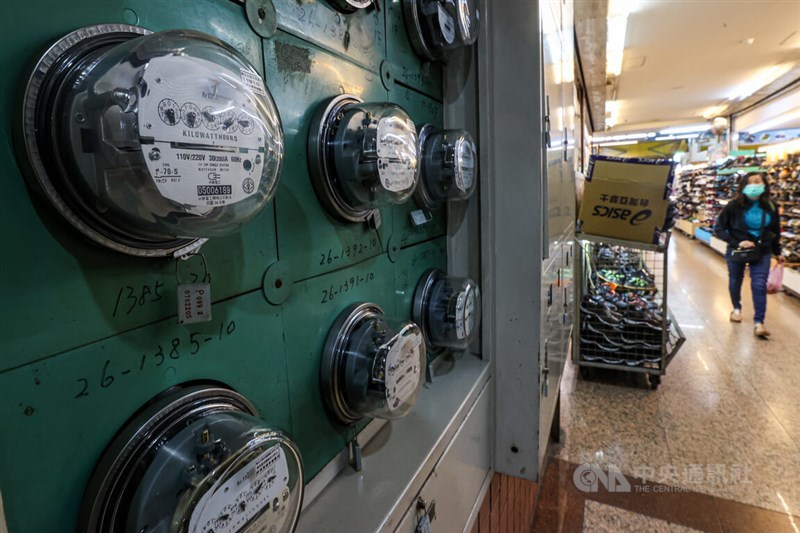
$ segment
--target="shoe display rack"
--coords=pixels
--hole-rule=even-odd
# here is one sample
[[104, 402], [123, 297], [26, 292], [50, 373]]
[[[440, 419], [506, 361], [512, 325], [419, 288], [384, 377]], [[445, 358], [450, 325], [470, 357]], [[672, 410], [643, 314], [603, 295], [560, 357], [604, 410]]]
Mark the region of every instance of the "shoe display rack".
[[667, 303], [667, 260], [669, 233], [665, 233], [660, 244], [653, 245], [578, 234], [575, 243], [575, 316], [573, 362], [579, 366], [582, 377], [587, 378], [592, 367], [647, 373], [651, 388], [656, 390], [667, 367], [685, 340], [684, 336], [678, 324], [671, 315]]
[[782, 217], [781, 235], [783, 247], [783, 254], [789, 266], [800, 270], [800, 153], [789, 156], [787, 159], [775, 163], [766, 168], [766, 172], [770, 176], [771, 190], [773, 197], [781, 209]]

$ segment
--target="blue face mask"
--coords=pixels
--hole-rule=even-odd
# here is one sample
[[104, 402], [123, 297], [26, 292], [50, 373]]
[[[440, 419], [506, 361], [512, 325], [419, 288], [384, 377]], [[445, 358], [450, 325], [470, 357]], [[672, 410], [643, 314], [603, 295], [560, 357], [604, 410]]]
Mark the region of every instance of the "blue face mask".
[[746, 196], [752, 200], [756, 200], [765, 193], [765, 184], [749, 184], [744, 187], [743, 192]]

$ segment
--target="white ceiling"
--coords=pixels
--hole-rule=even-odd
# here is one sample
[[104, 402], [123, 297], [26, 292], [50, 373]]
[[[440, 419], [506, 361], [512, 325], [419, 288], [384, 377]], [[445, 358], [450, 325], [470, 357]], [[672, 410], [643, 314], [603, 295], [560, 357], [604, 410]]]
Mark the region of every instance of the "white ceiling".
[[[800, 77], [800, 0], [638, 0], [638, 9], [629, 16], [626, 36], [623, 69], [618, 79], [617, 99], [620, 103], [617, 125], [610, 131], [645, 129], [706, 122], [702, 115], [709, 107], [726, 103], [739, 108], [747, 102], [729, 101], [734, 91], [770, 66], [794, 62], [794, 68], [760, 93], [765, 95]], [[753, 43], [749, 46], [741, 42], [753, 38]], [[747, 100], [757, 100], [757, 95]]]

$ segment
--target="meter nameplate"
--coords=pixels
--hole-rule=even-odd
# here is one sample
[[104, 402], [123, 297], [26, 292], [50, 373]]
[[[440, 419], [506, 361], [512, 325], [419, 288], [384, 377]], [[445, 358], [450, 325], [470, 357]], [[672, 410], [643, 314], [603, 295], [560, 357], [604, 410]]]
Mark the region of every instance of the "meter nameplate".
[[456, 187], [462, 191], [467, 192], [473, 185], [475, 174], [475, 166], [474, 149], [472, 143], [461, 139], [456, 144], [455, 179]]
[[456, 335], [459, 340], [467, 338], [471, 333], [475, 324], [475, 296], [472, 290], [468, 289], [459, 293], [456, 302]]
[[181, 284], [177, 286], [177, 297], [179, 324], [186, 324], [210, 321], [212, 319], [211, 306], [211, 294], [210, 284], [206, 283], [198, 283], [194, 284]]
[[239, 78], [221, 71], [219, 66], [207, 60], [184, 56], [165, 56], [151, 59], [143, 77], [145, 92], [141, 98], [138, 114], [139, 130], [145, 162], [158, 190], [164, 197], [204, 213], [210, 208], [232, 204], [244, 200], [259, 190], [266, 153], [264, 148], [267, 130], [260, 117], [256, 102], [266, 91], [262, 80], [255, 74], [240, 68]]
[[417, 155], [414, 145], [416, 141], [413, 135], [413, 128], [409, 128], [406, 121], [393, 117], [383, 117], [378, 121], [377, 136], [378, 171], [382, 186], [387, 190], [393, 192], [399, 192], [407, 190], [413, 186], [417, 170]]
[[[255, 531], [271, 531], [268, 526], [273, 525], [283, 518], [289, 493], [289, 472], [287, 460], [280, 444], [277, 444], [240, 469], [222, 485], [214, 487], [201, 498], [194, 510], [190, 519], [188, 533], [234, 533], [242, 530], [252, 519], [257, 518], [247, 529]], [[278, 505], [274, 507], [276, 500]]]
[[389, 411], [395, 411], [408, 402], [416, 392], [421, 376], [420, 360], [421, 356], [420, 351], [423, 340], [422, 334], [416, 332], [410, 332], [391, 347], [386, 358], [386, 398]]
[[443, 38], [448, 44], [452, 44], [455, 40], [455, 23], [452, 16], [447, 12], [440, 2], [438, 5], [438, 17], [439, 25]]

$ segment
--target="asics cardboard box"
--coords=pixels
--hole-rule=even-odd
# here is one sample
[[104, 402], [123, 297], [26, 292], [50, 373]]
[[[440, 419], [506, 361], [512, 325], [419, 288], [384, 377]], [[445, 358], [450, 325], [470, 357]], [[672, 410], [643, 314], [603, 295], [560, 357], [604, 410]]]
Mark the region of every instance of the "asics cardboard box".
[[674, 173], [673, 161], [664, 159], [622, 158], [592, 155], [590, 161], [578, 218], [577, 230], [585, 234], [648, 243], [657, 242], [657, 229], [664, 225]]

